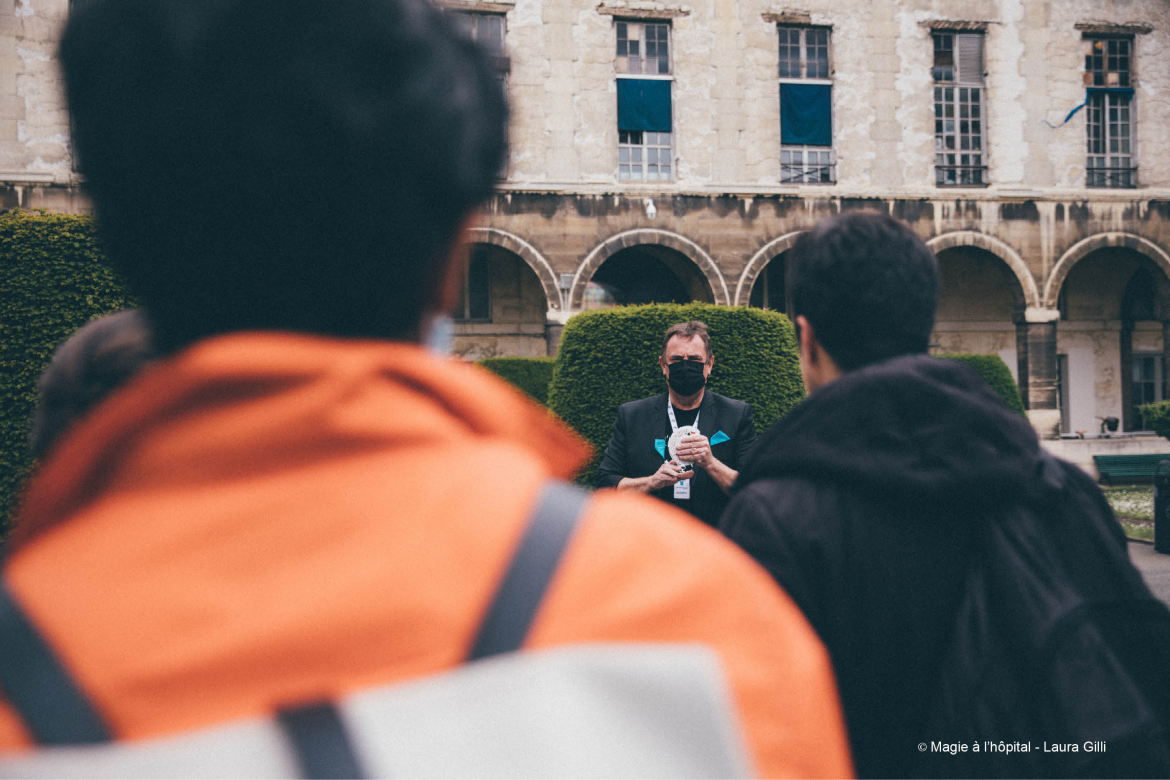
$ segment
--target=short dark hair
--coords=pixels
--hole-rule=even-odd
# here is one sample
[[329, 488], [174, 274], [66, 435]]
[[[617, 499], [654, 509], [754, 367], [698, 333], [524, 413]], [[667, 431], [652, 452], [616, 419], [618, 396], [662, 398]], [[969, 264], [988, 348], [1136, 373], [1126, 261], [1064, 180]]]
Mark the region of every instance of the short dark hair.
[[665, 356], [666, 348], [671, 338], [678, 336], [688, 340], [696, 336], [700, 337], [704, 345], [708, 360], [712, 357], [711, 344], [707, 326], [703, 321], [690, 321], [673, 324], [666, 331], [663, 339], [661, 357]]
[[787, 283], [793, 320], [802, 314], [814, 328], [818, 341], [842, 370], [849, 371], [904, 354], [927, 352], [938, 300], [939, 277], [935, 255], [908, 226], [884, 214], [873, 212], [852, 212], [823, 221], [797, 239], [787, 263]]
[[194, 0], [89, 0], [75, 5], [60, 45], [76, 148], [108, 254], [149, 310], [158, 343], [167, 349], [216, 333], [247, 329], [286, 329], [353, 337], [414, 338], [463, 219], [491, 193], [503, 161], [507, 112], [501, 83], [488, 55], [427, 0]]
[[30, 438], [30, 452], [38, 459], [51, 449], [62, 435], [112, 392], [131, 378], [156, 357], [148, 323], [140, 310], [126, 310], [99, 318], [88, 323], [57, 347], [51, 361], [38, 380], [38, 403], [33, 417]]

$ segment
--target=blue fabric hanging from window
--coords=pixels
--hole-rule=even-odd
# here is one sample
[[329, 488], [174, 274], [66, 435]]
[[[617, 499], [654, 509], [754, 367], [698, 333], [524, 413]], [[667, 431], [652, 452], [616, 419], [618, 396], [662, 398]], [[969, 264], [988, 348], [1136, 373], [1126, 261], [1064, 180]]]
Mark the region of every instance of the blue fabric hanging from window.
[[618, 110], [618, 129], [628, 131], [672, 132], [671, 113], [671, 82], [667, 80], [633, 79], [617, 79]]
[[780, 87], [781, 119], [781, 143], [787, 145], [832, 146], [831, 102], [831, 85], [783, 83]]

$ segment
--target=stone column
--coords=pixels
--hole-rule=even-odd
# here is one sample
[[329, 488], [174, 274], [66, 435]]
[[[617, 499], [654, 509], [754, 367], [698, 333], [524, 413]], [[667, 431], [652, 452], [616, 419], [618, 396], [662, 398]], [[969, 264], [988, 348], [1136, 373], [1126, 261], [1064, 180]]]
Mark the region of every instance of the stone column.
[[564, 325], [553, 323], [546, 323], [545, 328], [545, 333], [547, 345], [547, 355], [554, 358], [558, 353], [560, 339], [564, 329]]
[[547, 350], [546, 354], [554, 358], [558, 353], [560, 340], [564, 329], [564, 325], [568, 318], [567, 314], [559, 309], [550, 308], [546, 313], [545, 332]]
[[1120, 335], [1120, 378], [1122, 402], [1121, 423], [1121, 431], [1132, 431], [1138, 426], [1133, 409], [1134, 405], [1133, 380], [1133, 352], [1132, 345], [1133, 323], [1122, 320]]
[[1025, 393], [1027, 414], [1041, 438], [1059, 438], [1061, 421], [1057, 383], [1057, 325], [1060, 315], [1057, 309], [1038, 309], [1028, 308], [1025, 313], [1025, 322], [1021, 324], [1025, 330], [1026, 356], [1026, 371], [1021, 371], [1021, 390]]
[[1163, 382], [1162, 395], [1163, 400], [1170, 400], [1170, 321], [1163, 323], [1162, 342], [1163, 340], [1163, 373], [1162, 378]]

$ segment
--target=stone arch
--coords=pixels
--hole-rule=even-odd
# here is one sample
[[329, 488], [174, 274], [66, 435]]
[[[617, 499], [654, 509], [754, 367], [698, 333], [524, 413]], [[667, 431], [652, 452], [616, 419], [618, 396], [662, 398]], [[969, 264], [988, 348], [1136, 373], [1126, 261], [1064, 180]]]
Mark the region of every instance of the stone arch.
[[694, 242], [678, 234], [658, 229], [633, 229], [613, 236], [592, 249], [578, 268], [573, 280], [569, 300], [572, 309], [580, 309], [586, 286], [600, 266], [611, 256], [622, 250], [640, 245], [655, 244], [675, 250], [692, 261], [703, 275], [711, 289], [715, 304], [729, 305], [730, 297], [725, 280], [719, 268], [708, 254]]
[[793, 246], [796, 241], [804, 231], [794, 231], [781, 236], [769, 242], [753, 255], [742, 272], [737, 285], [734, 300], [734, 305], [747, 305], [750, 299], [751, 291], [756, 279], [771, 260]]
[[1131, 249], [1149, 258], [1170, 278], [1170, 255], [1151, 241], [1136, 235], [1118, 232], [1109, 232], [1088, 237], [1076, 243], [1066, 251], [1054, 266], [1045, 285], [1044, 296], [1045, 305], [1050, 308], [1056, 308], [1060, 291], [1072, 267], [1079, 261], [1097, 249], [1109, 247], [1119, 247]]
[[550, 310], [563, 311], [563, 303], [557, 279], [550, 264], [531, 244], [512, 234], [497, 228], [487, 227], [476, 227], [469, 230], [468, 243], [492, 244], [508, 250], [520, 257], [536, 274], [540, 281]]
[[947, 249], [964, 246], [973, 246], [984, 250], [996, 256], [1006, 264], [1019, 284], [1024, 298], [1024, 303], [1027, 308], [1040, 308], [1042, 303], [1039, 288], [1026, 263], [1015, 250], [1001, 240], [985, 234], [973, 231], [956, 231], [937, 236], [927, 241], [926, 245], [936, 255]]

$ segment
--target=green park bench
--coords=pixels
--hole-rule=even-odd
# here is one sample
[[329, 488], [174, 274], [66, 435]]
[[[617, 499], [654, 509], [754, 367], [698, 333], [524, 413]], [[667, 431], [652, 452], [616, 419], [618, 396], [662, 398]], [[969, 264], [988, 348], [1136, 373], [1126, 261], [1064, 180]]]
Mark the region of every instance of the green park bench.
[[1112, 485], [1114, 480], [1125, 482], [1152, 482], [1156, 467], [1162, 460], [1170, 460], [1170, 454], [1141, 454], [1139, 455], [1094, 455], [1093, 458], [1099, 474], [1099, 481]]

